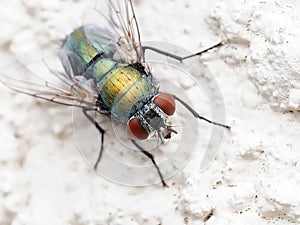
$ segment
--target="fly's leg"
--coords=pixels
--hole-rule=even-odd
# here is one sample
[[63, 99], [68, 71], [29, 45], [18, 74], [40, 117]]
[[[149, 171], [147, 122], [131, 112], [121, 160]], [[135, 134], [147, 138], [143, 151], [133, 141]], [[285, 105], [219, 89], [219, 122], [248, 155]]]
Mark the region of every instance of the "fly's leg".
[[173, 94], [174, 99], [178, 101], [188, 110], [192, 113], [194, 117], [205, 121], [212, 124], [226, 128], [230, 130], [230, 126], [215, 122], [208, 119], [200, 115], [192, 108], [185, 102], [181, 99], [174, 95]]
[[154, 47], [148, 46], [142, 46], [143, 52], [148, 49], [156, 52], [167, 56], [175, 59], [181, 62], [186, 59], [201, 55], [202, 54], [214, 48], [216, 48], [222, 45], [224, 43], [220, 42], [206, 49], [196, 53], [183, 57], [173, 54], [170, 53], [159, 49]]
[[95, 125], [96, 129], [100, 132], [101, 136], [101, 144], [99, 154], [96, 162], [94, 166], [95, 171], [96, 170], [102, 156], [102, 155], [104, 148], [104, 137], [105, 131], [97, 122], [97, 121], [88, 114], [89, 113], [87, 112], [92, 110], [83, 108], [83, 112], [86, 117], [91, 123]]
[[133, 140], [131, 140], [134, 145], [145, 155], [151, 160], [157, 171], [162, 183], [164, 187], [168, 187], [168, 186], [164, 180], [164, 179], [159, 168], [156, 163], [153, 155], [144, 149]]
[[[186, 59], [201, 55], [202, 54], [214, 48], [221, 46], [223, 43], [221, 42], [219, 43], [214, 45], [206, 49], [201, 51], [194, 54], [189, 55], [184, 57], [178, 56], [153, 47], [147, 46], [143, 46], [143, 51], [147, 50], [148, 49], [156, 52], [167, 56], [175, 59], [181, 62]], [[174, 99], [175, 99], [178, 101], [193, 114], [194, 117], [207, 121], [207, 122], [212, 124], [230, 129], [230, 126], [218, 123], [210, 120], [200, 115], [192, 108], [189, 105], [179, 98], [177, 96], [173, 95]]]

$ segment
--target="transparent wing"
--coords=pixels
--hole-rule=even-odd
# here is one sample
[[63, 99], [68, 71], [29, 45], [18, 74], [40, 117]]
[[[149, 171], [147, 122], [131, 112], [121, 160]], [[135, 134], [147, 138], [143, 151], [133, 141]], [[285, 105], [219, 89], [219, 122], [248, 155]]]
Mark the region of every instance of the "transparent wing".
[[[52, 71], [47, 64], [43, 63], [37, 64], [45, 67], [41, 70], [32, 65], [25, 66], [16, 61], [14, 63], [1, 68], [0, 78], [0, 82], [14, 91], [63, 105], [95, 109], [97, 98], [97, 93], [94, 89], [94, 85], [92, 80], [86, 80], [79, 76], [69, 76], [64, 73]], [[40, 71], [38, 76], [35, 71]]]
[[[5, 67], [1, 66], [0, 77], [0, 82], [11, 89], [18, 92], [60, 104], [71, 106], [75, 106], [83, 108], [95, 108], [101, 113], [106, 115], [110, 113], [101, 107], [101, 102], [98, 102], [98, 93], [96, 89], [96, 85], [93, 80], [80, 73], [85, 70], [78, 60], [72, 61], [72, 65], [64, 62], [65, 58], [60, 56], [64, 68], [61, 67], [61, 63], [51, 67], [47, 65], [50, 62], [44, 58], [39, 64], [45, 70], [38, 70], [32, 69], [30, 64], [16, 61]], [[84, 28], [87, 29], [86, 36], [87, 40], [97, 49], [101, 49], [106, 53], [104, 57], [113, 57], [118, 54], [119, 61], [130, 64], [143, 61], [142, 49], [140, 43], [140, 37], [138, 25], [136, 20], [132, 2], [131, 0], [107, 0], [108, 6], [108, 16], [106, 16], [96, 8], [96, 11], [109, 23], [109, 27], [98, 25], [102, 28], [98, 28], [97, 20], [93, 20], [93, 26], [84, 25]], [[89, 51], [87, 57], [94, 57]], [[49, 68], [55, 68], [55, 71], [51, 69]], [[58, 59], [57, 55], [55, 58]]]
[[141, 44], [140, 35], [139, 29], [133, 5], [132, 0], [107, 0], [109, 8], [109, 20], [114, 32], [118, 38], [116, 41], [116, 48], [117, 48], [122, 60], [127, 63], [131, 64], [139, 62], [139, 63], [143, 63], [143, 53]]
[[138, 25], [133, 6], [132, 0], [107, 0], [105, 1], [95, 1], [95, 5], [86, 8], [85, 12], [83, 12], [82, 23], [82, 27], [84, 27], [84, 34], [91, 45], [100, 51], [102, 50], [106, 53], [112, 53], [112, 55], [108, 54], [104, 55], [110, 57], [116, 61], [126, 64], [142, 63], [144, 61], [143, 50], [141, 45], [140, 34]]

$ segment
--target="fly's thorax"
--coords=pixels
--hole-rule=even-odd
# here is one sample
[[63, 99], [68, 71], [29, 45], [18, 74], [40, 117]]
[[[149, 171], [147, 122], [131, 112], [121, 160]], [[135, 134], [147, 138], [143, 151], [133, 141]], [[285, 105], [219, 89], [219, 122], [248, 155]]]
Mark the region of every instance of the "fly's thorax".
[[108, 75], [110, 71], [111, 71], [121, 66], [116, 62], [111, 59], [105, 58], [102, 59], [99, 59], [90, 69], [88, 74], [85, 76], [91, 76], [95, 81], [97, 83], [104, 79], [104, 76]]
[[151, 79], [134, 68], [130, 66], [125, 66], [120, 64], [116, 66], [103, 76], [101, 80], [97, 84], [97, 88], [103, 102], [107, 107], [111, 109], [111, 115], [116, 119], [123, 123], [125, 123], [131, 115], [140, 109], [152, 96], [156, 94], [157, 90]]

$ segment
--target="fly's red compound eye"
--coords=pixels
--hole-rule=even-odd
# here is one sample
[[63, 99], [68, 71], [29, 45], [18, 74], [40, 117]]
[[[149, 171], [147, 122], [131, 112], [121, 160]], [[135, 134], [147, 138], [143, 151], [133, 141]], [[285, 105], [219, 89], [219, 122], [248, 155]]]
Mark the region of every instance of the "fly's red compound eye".
[[126, 131], [129, 137], [136, 140], [143, 140], [147, 138], [148, 136], [148, 132], [146, 130], [139, 122], [136, 118], [133, 118], [129, 120], [126, 127]]
[[173, 115], [175, 111], [175, 101], [174, 97], [170, 94], [166, 93], [162, 93], [158, 95], [154, 98], [154, 103], [158, 106], [169, 116]]

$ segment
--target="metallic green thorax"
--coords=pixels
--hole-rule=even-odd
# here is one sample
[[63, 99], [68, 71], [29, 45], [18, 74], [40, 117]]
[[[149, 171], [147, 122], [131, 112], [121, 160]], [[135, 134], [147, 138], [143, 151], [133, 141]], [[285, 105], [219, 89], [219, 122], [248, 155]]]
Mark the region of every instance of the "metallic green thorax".
[[112, 59], [116, 51], [115, 47], [112, 44], [113, 36], [105, 30], [89, 26], [85, 26], [77, 29], [67, 37], [62, 46], [60, 55], [65, 69], [68, 74], [74, 76], [83, 76], [88, 79], [93, 79], [105, 108], [108, 108], [112, 115], [114, 117], [122, 122], [126, 123], [129, 118], [156, 94], [157, 90], [155, 87], [151, 78], [129, 65], [117, 62]]

